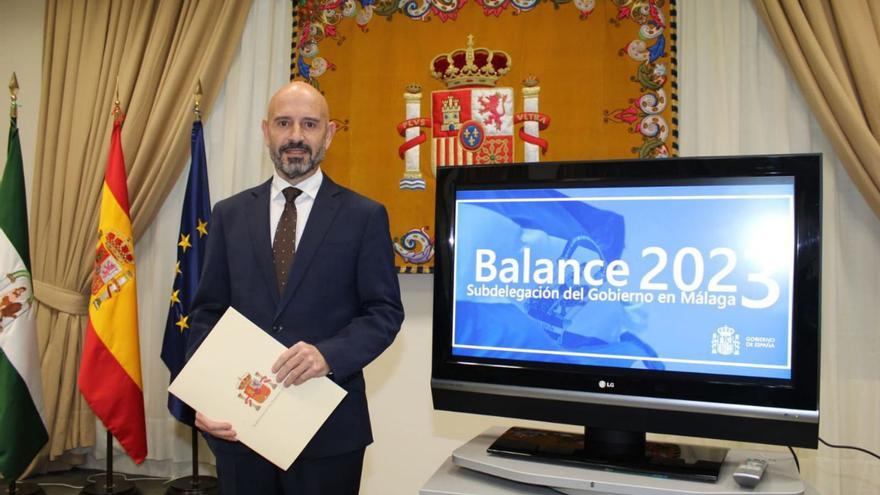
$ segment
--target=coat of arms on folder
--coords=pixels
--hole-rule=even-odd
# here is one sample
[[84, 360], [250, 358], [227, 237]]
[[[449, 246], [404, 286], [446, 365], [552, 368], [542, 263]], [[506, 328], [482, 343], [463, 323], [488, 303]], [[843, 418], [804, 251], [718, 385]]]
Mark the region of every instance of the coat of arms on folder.
[[273, 362], [287, 348], [262, 329], [233, 308], [228, 308], [171, 384], [168, 390], [194, 409], [213, 419], [229, 422], [233, 427], [240, 441], [280, 468], [286, 471], [346, 395], [346, 391], [326, 377], [313, 378], [300, 385], [287, 387], [281, 386], [268, 371]]
[[243, 400], [244, 404], [259, 411], [264, 403], [271, 397], [278, 384], [271, 378], [258, 372], [248, 373], [241, 377], [238, 386], [238, 397]]

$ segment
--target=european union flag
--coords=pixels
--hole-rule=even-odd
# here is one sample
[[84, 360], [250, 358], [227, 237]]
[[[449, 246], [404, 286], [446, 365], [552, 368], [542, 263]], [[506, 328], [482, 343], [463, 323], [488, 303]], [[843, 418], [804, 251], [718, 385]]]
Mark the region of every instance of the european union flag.
[[[161, 354], [161, 358], [168, 368], [173, 380], [183, 367], [189, 330], [189, 319], [190, 311], [199, 281], [209, 230], [211, 210], [202, 122], [197, 120], [193, 123], [191, 150], [191, 165], [186, 188], [179, 236], [177, 240], [177, 259], [168, 315]], [[169, 411], [180, 421], [192, 426], [194, 422], [194, 411], [176, 397], [169, 393], [168, 400]]]

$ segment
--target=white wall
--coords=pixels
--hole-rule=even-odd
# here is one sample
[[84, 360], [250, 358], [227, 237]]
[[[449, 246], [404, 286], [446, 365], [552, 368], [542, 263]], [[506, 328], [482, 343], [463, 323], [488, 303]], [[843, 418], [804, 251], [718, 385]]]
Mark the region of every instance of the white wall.
[[20, 88], [18, 94], [19, 107], [18, 112], [18, 121], [27, 188], [29, 197], [36, 143], [42, 68], [42, 49], [44, 1], [0, 0], [0, 12], [3, 16], [0, 20], [0, 82], [2, 86], [0, 100], [0, 148], [3, 152], [0, 162], [0, 172], [5, 166], [5, 154], [8, 138], [9, 95], [7, 87], [13, 72], [16, 72]]

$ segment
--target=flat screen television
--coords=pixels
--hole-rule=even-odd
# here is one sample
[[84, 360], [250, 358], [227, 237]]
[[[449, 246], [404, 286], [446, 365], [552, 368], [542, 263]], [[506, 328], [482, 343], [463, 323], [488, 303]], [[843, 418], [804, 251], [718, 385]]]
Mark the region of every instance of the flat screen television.
[[[590, 464], [674, 476], [713, 479], [724, 451], [687, 464], [686, 473], [656, 471], [658, 447], [644, 441], [648, 432], [816, 448], [819, 421], [821, 154], [544, 163], [439, 168], [437, 176], [432, 375], [433, 404], [438, 409], [586, 426], [585, 440], [572, 449], [564, 441], [549, 445], [541, 431], [511, 430], [499, 441], [500, 452], [573, 456]], [[704, 461], [718, 464], [702, 472]]]

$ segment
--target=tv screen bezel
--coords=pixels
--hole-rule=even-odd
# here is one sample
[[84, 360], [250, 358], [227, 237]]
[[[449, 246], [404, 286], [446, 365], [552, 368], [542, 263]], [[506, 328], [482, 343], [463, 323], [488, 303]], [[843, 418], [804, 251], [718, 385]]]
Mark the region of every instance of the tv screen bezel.
[[[821, 261], [821, 155], [817, 154], [779, 155], [531, 163], [484, 166], [447, 167], [438, 169], [437, 182], [432, 379], [435, 408], [593, 426], [799, 446], [816, 448], [818, 429]], [[790, 380], [602, 367], [578, 366], [459, 357], [452, 354], [451, 336], [453, 293], [453, 261], [456, 192], [461, 189], [604, 187], [718, 183], [760, 177], [787, 177], [794, 177], [795, 217], [795, 242], [792, 323], [792, 375]], [[613, 388], [600, 387], [600, 382], [615, 384]]]

